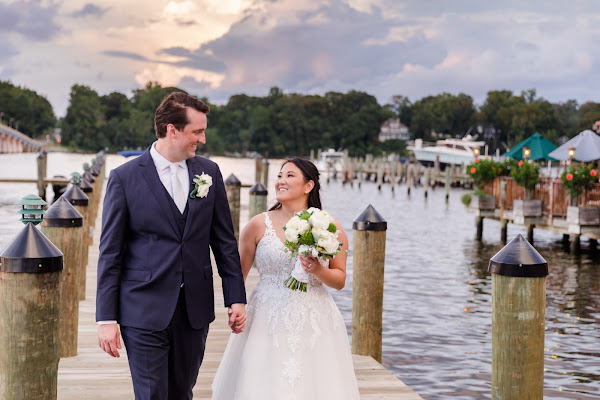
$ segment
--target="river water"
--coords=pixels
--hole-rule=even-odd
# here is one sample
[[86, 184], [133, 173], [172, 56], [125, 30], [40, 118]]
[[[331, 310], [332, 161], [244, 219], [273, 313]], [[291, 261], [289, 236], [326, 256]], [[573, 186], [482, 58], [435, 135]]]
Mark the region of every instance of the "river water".
[[[361, 189], [333, 181], [329, 184], [323, 182], [323, 206], [340, 221], [352, 242], [352, 221], [371, 203], [388, 223], [386, 250], [383, 328], [383, 364], [425, 399], [491, 399], [491, 278], [487, 271], [488, 261], [500, 248], [500, 225], [497, 221], [485, 220], [482, 242], [475, 242], [475, 217], [467, 213], [460, 201], [463, 189], [453, 189], [446, 205], [443, 188], [430, 191], [428, 200], [424, 199], [422, 188], [413, 188], [412, 196], [407, 196], [405, 185], [396, 188], [395, 195], [387, 185], [380, 192], [373, 183], [363, 183]], [[545, 356], [544, 399], [600, 399], [600, 252], [587, 252], [587, 241], [582, 239], [583, 253], [574, 257], [563, 247], [560, 234], [535, 229], [535, 247], [548, 262]], [[9, 242], [22, 228], [14, 203], [27, 194], [37, 192], [34, 184], [0, 184], [0, 247]], [[36, 178], [35, 154], [0, 155], [0, 178]], [[83, 163], [91, 160], [92, 154], [49, 153], [48, 176], [60, 174], [68, 176], [73, 171], [81, 172]], [[214, 157], [226, 178], [232, 172], [244, 183], [254, 183], [254, 160]], [[352, 251], [349, 252], [347, 287], [333, 293], [350, 333], [352, 296]], [[272, 205], [272, 186], [281, 160], [271, 160], [269, 198]], [[126, 161], [122, 156], [110, 155], [107, 160], [107, 171]], [[242, 225], [247, 221], [248, 190], [242, 190]], [[519, 234], [527, 235], [525, 229], [509, 224], [508, 240]]]

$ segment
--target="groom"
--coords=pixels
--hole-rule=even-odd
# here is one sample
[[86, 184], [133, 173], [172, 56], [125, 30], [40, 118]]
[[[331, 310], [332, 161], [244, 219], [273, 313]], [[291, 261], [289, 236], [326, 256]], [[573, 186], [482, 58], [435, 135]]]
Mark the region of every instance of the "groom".
[[[111, 171], [105, 195], [99, 258], [96, 315], [100, 348], [114, 357], [119, 357], [121, 333], [127, 351], [136, 399], [192, 399], [192, 392], [203, 357], [210, 322], [214, 320], [214, 298], [210, 249], [212, 249], [222, 281], [225, 306], [229, 308], [229, 325], [234, 333], [242, 332], [245, 322], [245, 292], [238, 251], [223, 180], [218, 166], [213, 162], [195, 155], [197, 145], [204, 142], [209, 107], [201, 101], [182, 92], [175, 92], [165, 98], [155, 113], [155, 128], [158, 139], [143, 155]], [[195, 184], [193, 176], [207, 174], [201, 182]], [[199, 194], [192, 199], [189, 194], [195, 190]]]

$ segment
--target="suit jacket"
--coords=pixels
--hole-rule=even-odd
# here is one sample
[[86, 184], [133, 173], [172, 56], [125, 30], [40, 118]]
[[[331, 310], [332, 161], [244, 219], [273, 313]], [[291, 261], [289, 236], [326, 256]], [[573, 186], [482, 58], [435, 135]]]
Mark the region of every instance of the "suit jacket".
[[104, 201], [98, 270], [96, 320], [116, 320], [122, 325], [151, 330], [162, 330], [167, 327], [174, 313], [180, 292], [181, 282], [185, 284], [185, 298], [191, 326], [196, 329], [206, 326], [214, 320], [214, 297], [210, 251], [212, 249], [222, 281], [225, 305], [247, 302], [237, 246], [223, 180], [218, 165], [207, 159], [197, 156], [187, 161], [191, 189], [193, 176], [208, 173], [214, 180], [206, 198], [188, 198], [188, 215], [182, 235], [176, 224], [169, 202], [173, 201], [161, 182], [149, 151], [111, 171]]

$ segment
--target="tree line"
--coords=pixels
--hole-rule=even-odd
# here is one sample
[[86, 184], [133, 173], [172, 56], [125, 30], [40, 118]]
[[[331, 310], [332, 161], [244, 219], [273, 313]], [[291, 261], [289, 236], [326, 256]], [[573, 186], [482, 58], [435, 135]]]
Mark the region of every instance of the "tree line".
[[[290, 155], [308, 155], [311, 149], [347, 149], [351, 155], [363, 155], [367, 153], [402, 152], [406, 144], [396, 139], [380, 143], [378, 137], [381, 124], [388, 118], [399, 118], [409, 129], [413, 139], [435, 140], [441, 136], [461, 137], [468, 132], [489, 144], [492, 152], [499, 146], [502, 152], [537, 131], [556, 144], [561, 136], [571, 137], [585, 129], [590, 129], [595, 121], [600, 120], [600, 103], [590, 102], [580, 105], [574, 99], [561, 103], [552, 103], [538, 96], [534, 88], [517, 94], [509, 90], [489, 91], [484, 103], [478, 108], [470, 95], [445, 93], [425, 97], [414, 102], [404, 96], [394, 96], [390, 104], [380, 105], [374, 96], [361, 91], [329, 92], [323, 95], [287, 94], [275, 86], [263, 97], [240, 94], [232, 96], [225, 105], [211, 104], [208, 99], [202, 98], [211, 108], [207, 133], [207, 142], [202, 151], [212, 154], [222, 154], [255, 152], [274, 157]], [[147, 148], [155, 139], [153, 120], [154, 112], [164, 97], [174, 91], [183, 91], [175, 87], [164, 87], [152, 81], [143, 88], [135, 90], [130, 97], [118, 92], [101, 95], [88, 86], [76, 84], [71, 87], [69, 106], [65, 117], [57, 122], [50, 105], [46, 99], [27, 89], [16, 87], [7, 82], [0, 82], [0, 112], [4, 111], [5, 123], [9, 114], [22, 122], [18, 129], [33, 137], [57, 126], [61, 128], [62, 143], [74, 148], [95, 151], [103, 147], [113, 151], [125, 149]]]

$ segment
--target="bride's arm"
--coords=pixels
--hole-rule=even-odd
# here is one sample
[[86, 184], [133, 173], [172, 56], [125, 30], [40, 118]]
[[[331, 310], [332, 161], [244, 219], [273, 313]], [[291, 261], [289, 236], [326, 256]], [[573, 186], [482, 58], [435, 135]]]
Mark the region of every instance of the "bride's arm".
[[315, 275], [326, 285], [335, 289], [340, 290], [345, 286], [346, 274], [346, 266], [348, 243], [348, 238], [336, 219], [335, 222], [338, 232], [338, 240], [343, 243], [340, 253], [329, 260], [329, 268], [320, 265], [317, 259], [311, 256], [306, 259], [311, 261], [311, 267], [305, 270]]
[[260, 214], [252, 218], [244, 228], [240, 235], [239, 244], [240, 258], [242, 271], [245, 281], [253, 264], [255, 255], [256, 247], [258, 242], [264, 233], [264, 216]]

